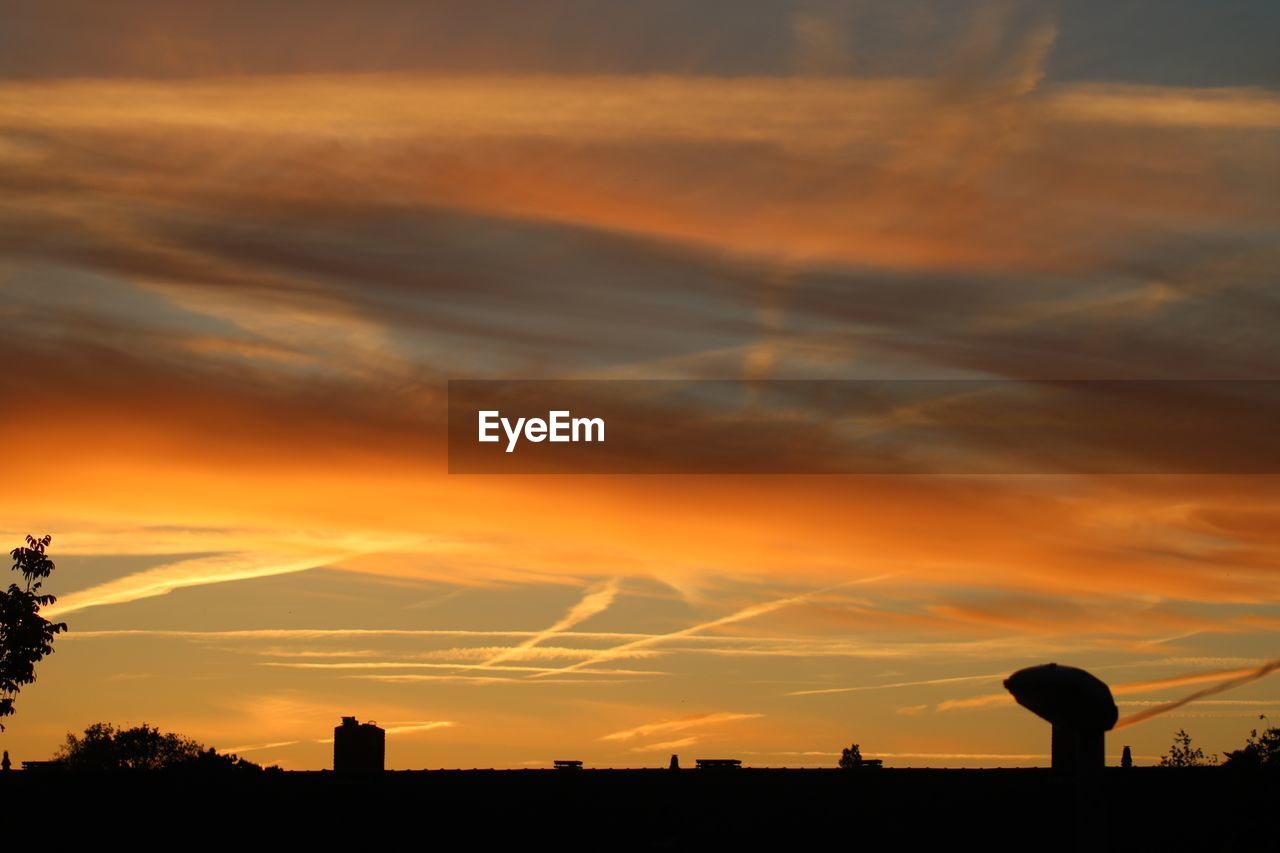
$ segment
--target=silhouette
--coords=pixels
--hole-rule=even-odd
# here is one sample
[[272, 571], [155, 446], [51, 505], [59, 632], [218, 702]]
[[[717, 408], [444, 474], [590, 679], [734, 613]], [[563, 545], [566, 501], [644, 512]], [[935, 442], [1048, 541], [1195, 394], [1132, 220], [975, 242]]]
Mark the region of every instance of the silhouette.
[[50, 763], [61, 769], [72, 771], [165, 771], [216, 772], [229, 770], [261, 772], [261, 766], [232, 754], [220, 754], [213, 748], [204, 746], [193, 739], [173, 733], [165, 733], [147, 724], [125, 729], [103, 722], [88, 726], [81, 737], [68, 733], [66, 741]]
[[1160, 758], [1160, 767], [1196, 767], [1212, 765], [1217, 763], [1217, 756], [1207, 757], [1201, 748], [1193, 748], [1191, 737], [1185, 730], [1180, 729], [1175, 733], [1174, 740], [1168, 753]]
[[1051, 763], [1054, 770], [1065, 771], [1101, 769], [1105, 764], [1104, 733], [1113, 728], [1118, 718], [1118, 711], [1108, 685], [1082, 669], [1051, 663], [1019, 670], [1003, 682], [1019, 704], [1051, 723]]
[[8, 751], [6, 749], [3, 753], [3, 757], [0, 761], [0, 771], [5, 772], [9, 772], [11, 769], [11, 762]]
[[1243, 749], [1226, 752], [1225, 765], [1235, 768], [1280, 770], [1280, 728], [1270, 726], [1260, 736], [1256, 729], [1252, 730]]
[[1098, 853], [1106, 849], [1106, 813], [1101, 778], [1105, 765], [1105, 732], [1115, 727], [1119, 714], [1109, 687], [1099, 679], [1082, 669], [1050, 663], [1017, 671], [1003, 682], [1019, 704], [1051, 723], [1051, 768], [1057, 775], [1071, 778], [1074, 790], [1070, 799], [1073, 803], [1076, 850]]
[[680, 770], [679, 759], [677, 754], [673, 754], [671, 757], [668, 769], [671, 770], [676, 771]]
[[0, 719], [13, 714], [15, 700], [21, 688], [35, 681], [34, 668], [45, 656], [52, 653], [54, 636], [67, 629], [66, 623], [53, 623], [40, 615], [41, 609], [56, 603], [56, 596], [40, 593], [42, 582], [55, 569], [55, 563], [44, 553], [52, 538], [48, 534], [38, 540], [28, 534], [26, 538], [27, 546], [13, 549], [10, 553], [13, 563], [10, 569], [21, 573], [25, 584], [11, 583], [6, 590], [0, 590]]
[[[101, 753], [84, 745], [106, 748], [113, 761], [85, 761], [76, 768], [122, 768], [104, 785], [102, 772], [77, 772], [68, 761], [22, 762], [23, 770], [0, 777], [5, 802], [58, 802], [87, 825], [119, 821], [122, 814], [145, 814], [148, 831], [158, 831], [167, 819], [189, 833], [193, 817], [234, 814], [237, 821], [327, 849], [338, 836], [376, 831], [390, 838], [422, 831], [424, 809], [473, 830], [486, 848], [526, 849], [563, 844], [568, 830], [589, 846], [621, 850], [722, 849], [815, 849], [849, 845], [852, 826], [860, 849], [926, 850], [954, 848], [959, 827], [987, 849], [1063, 853], [1069, 850], [1274, 850], [1273, 823], [1246, 816], [1269, 814], [1280, 791], [1280, 774], [1211, 766], [1175, 771], [1160, 767], [1110, 768], [1068, 775], [1045, 768], [939, 770], [906, 767], [854, 772], [835, 766], [801, 769], [743, 768], [737, 759], [698, 759], [696, 773], [585, 768], [579, 760], [556, 760], [555, 769], [406, 771], [391, 773], [271, 772], [174, 775], [174, 767], [204, 769], [212, 750], [144, 725], [141, 732], [98, 725], [76, 740], [85, 759]], [[349, 717], [335, 730], [335, 750], [369, 746], [358, 735], [371, 732], [379, 748], [381, 728]], [[1169, 820], [1171, 802], [1194, 804], [1194, 820]], [[1250, 735], [1249, 744], [1280, 743], [1280, 732]], [[878, 766], [878, 760], [863, 758], [858, 768]], [[1116, 803], [1109, 821], [1106, 804]]]
[[1131, 768], [1133, 764], [1132, 756], [1130, 746], [1124, 745], [1121, 760], [1121, 768]]
[[373, 722], [358, 723], [354, 716], [343, 716], [341, 724], [334, 729], [334, 771], [343, 774], [381, 774], [385, 768], [385, 731]]
[[843, 749], [838, 765], [842, 769], [848, 770], [860, 767], [863, 761], [860, 750], [859, 744], [855, 743], [848, 747]]

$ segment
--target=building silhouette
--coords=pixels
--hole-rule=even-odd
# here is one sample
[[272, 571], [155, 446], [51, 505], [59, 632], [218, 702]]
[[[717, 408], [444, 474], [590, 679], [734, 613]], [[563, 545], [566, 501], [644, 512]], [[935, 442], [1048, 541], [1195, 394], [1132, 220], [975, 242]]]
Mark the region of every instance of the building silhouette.
[[337, 774], [380, 774], [385, 768], [385, 731], [373, 722], [358, 723], [354, 716], [343, 716], [341, 724], [334, 729], [334, 769]]
[[1105, 763], [1105, 732], [1111, 730], [1117, 722], [1118, 711], [1109, 688], [1104, 682], [1082, 669], [1052, 663], [1018, 670], [1003, 682], [1017, 702], [1051, 724], [1051, 764], [1054, 770], [1064, 773], [1092, 773], [1101, 771]]

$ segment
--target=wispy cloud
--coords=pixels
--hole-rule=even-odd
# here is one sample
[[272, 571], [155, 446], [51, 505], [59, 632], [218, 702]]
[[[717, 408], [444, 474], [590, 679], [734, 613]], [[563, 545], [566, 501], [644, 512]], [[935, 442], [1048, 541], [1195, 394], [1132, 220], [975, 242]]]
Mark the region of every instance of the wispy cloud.
[[1116, 728], [1119, 729], [1134, 725], [1174, 710], [1197, 700], [1235, 689], [1268, 676], [1280, 668], [1280, 658], [1269, 661], [1254, 669], [1236, 673], [1209, 686], [1193, 692], [1179, 699], [1140, 711], [1123, 718], [1117, 722]]
[[975, 681], [988, 681], [1001, 679], [1006, 677], [1007, 673], [981, 675], [948, 677], [910, 681], [831, 688], [803, 690], [790, 692], [787, 696], [801, 696], [845, 693], [922, 686]]
[[627, 751], [636, 753], [659, 752], [663, 752], [693, 745], [699, 742], [698, 736], [690, 736], [684, 738], [645, 745], [632, 747]]
[[790, 596], [748, 606], [725, 616], [666, 634], [638, 639], [610, 649], [603, 650], [589, 658], [558, 670], [562, 673], [574, 672], [597, 663], [610, 660], [628, 652], [696, 635], [712, 629], [745, 621], [794, 605], [805, 602], [835, 589], [857, 584], [874, 583], [893, 575], [878, 575], [833, 585], [816, 591]]
[[971, 753], [955, 752], [951, 753], [943, 752], [877, 752], [875, 757], [890, 758], [917, 758], [947, 760], [1015, 760], [1020, 761], [1044, 759], [1047, 755], [1040, 753]]
[[[136, 615], [169, 625], [218, 625], [214, 611], [188, 619], [200, 586], [295, 573], [266, 587], [292, 590], [290, 625], [391, 625], [379, 628], [70, 632], [67, 664], [141, 654], [158, 678], [175, 657], [195, 666], [230, 648], [251, 678], [370, 688], [415, 697], [486, 684], [621, 684], [617, 699], [636, 701], [641, 670], [607, 670], [626, 658], [678, 658], [664, 679], [689, 678], [729, 703], [749, 694], [733, 670], [799, 696], [852, 696], [889, 714], [936, 686], [946, 709], [1010, 702], [974, 677], [928, 678], [1061, 651], [1126, 655], [1154, 643], [1185, 654], [1216, 645], [1194, 632], [1234, 632], [1233, 651], [1266, 648], [1279, 586], [1274, 484], [1245, 479], [983, 482], [824, 479], [545, 481], [442, 476], [438, 426], [445, 375], [815, 376], [1273, 377], [1280, 349], [1266, 328], [1277, 269], [1278, 167], [1267, 143], [1280, 124], [1280, 96], [1259, 80], [1224, 89], [1055, 80], [1056, 28], [1047, 16], [1017, 12], [936, 30], [963, 46], [958, 69], [937, 77], [765, 77], [679, 63], [654, 76], [557, 53], [558, 42], [525, 46], [550, 74], [441, 62], [442, 74], [351, 74], [324, 65], [361, 38], [304, 52], [320, 75], [254, 74], [301, 67], [233, 49], [130, 51], [174, 57], [176, 79], [124, 74], [7, 80], [0, 109], [0, 275], [7, 334], [0, 342], [0, 391], [42, 415], [0, 422], [11, 489], [0, 510], [15, 534], [47, 519], [69, 556], [160, 554], [169, 564], [111, 580], [94, 564], [91, 588], [64, 594], [73, 559], [59, 568], [55, 616], [84, 613], [87, 628]], [[583, 587], [605, 574], [725, 593], [722, 600], [688, 597], [689, 610], [635, 608], [645, 632], [575, 630], [618, 600], [618, 586]], [[732, 611], [745, 589], [800, 590], [880, 571], [902, 571], [898, 601], [782, 612], [795, 597]], [[537, 631], [454, 630], [492, 588], [549, 582], [584, 598], [565, 613], [527, 618], [547, 597], [503, 601]], [[325, 568], [395, 577], [408, 589], [368, 618], [325, 599]], [[329, 695], [295, 727], [273, 711], [246, 728], [216, 729], [222, 741], [283, 742], [298, 732], [323, 732], [336, 700]], [[59, 47], [25, 63], [43, 68], [102, 67], [74, 32], [45, 15]], [[1131, 689], [1178, 691], [1243, 677], [1257, 664], [1221, 662], [1227, 673], [1138, 682], [1174, 669], [1134, 669]], [[850, 33], [809, 4], [800, 13], [806, 63]], [[370, 667], [260, 669], [261, 655], [320, 662], [329, 645], [334, 659]], [[465, 585], [462, 606], [416, 615], [403, 604]], [[186, 715], [215, 703], [224, 681], [192, 682]], [[292, 536], [299, 529], [360, 531], [338, 544]], [[447, 553], [410, 535], [427, 529], [459, 544]], [[769, 614], [784, 637], [743, 637]], [[266, 609], [226, 615], [229, 625], [255, 625]], [[875, 658], [893, 658], [896, 675], [869, 676]], [[152, 68], [114, 52], [116, 72]], [[599, 732], [628, 726], [613, 708]], [[421, 68], [401, 61], [341, 68]]]
[[1266, 661], [1257, 666], [1197, 672], [1163, 678], [1134, 681], [1111, 686], [1112, 693], [1116, 695], [1127, 695], [1141, 692], [1154, 691], [1207, 682], [1218, 682], [1237, 686], [1267, 675], [1280, 665], [1280, 661]]
[[[438, 682], [482, 685], [503, 684], [538, 685], [612, 685], [624, 682], [616, 679], [596, 678], [558, 678], [532, 679], [525, 677], [492, 676], [475, 674], [422, 674], [414, 673], [406, 674], [361, 674], [345, 676], [350, 679], [364, 680], [388, 683]], [[633, 683], [628, 678], [625, 683]]]
[[753, 713], [717, 712], [645, 724], [605, 735], [599, 739], [606, 741], [625, 741], [648, 736], [682, 731], [692, 728], [698, 728], [749, 719], [760, 718], [763, 714]]
[[[1196, 705], [1220, 707], [1262, 707], [1267, 708], [1271, 707], [1280, 708], [1280, 697], [1270, 699], [1219, 700], [1211, 699], [1196, 699]], [[1140, 707], [1163, 706], [1169, 702], [1160, 700], [1122, 700], [1117, 702], [1118, 707]]]
[[[510, 650], [510, 646], [485, 646], [453, 647], [395, 654], [371, 649], [296, 649], [276, 646], [262, 649], [249, 649], [250, 653], [260, 656], [290, 659], [322, 658], [368, 658], [372, 660], [389, 660], [389, 653], [397, 659], [406, 661], [427, 660], [463, 662], [486, 660], [497, 652]], [[591, 656], [599, 650], [595, 648], [556, 646], [536, 646], [522, 649], [519, 655], [510, 656], [509, 660], [533, 661], [564, 660], [576, 660]], [[637, 650], [629, 656], [637, 659], [661, 656], [658, 651]], [[464, 667], [463, 671], [477, 669], [477, 667]]]
[[950, 699], [937, 703], [936, 711], [943, 712], [957, 710], [967, 710], [1015, 703], [1013, 697], [1007, 691], [957, 699]]
[[514, 647], [499, 651], [479, 664], [474, 668], [490, 668], [501, 662], [521, 657], [523, 653], [547, 640], [573, 628], [579, 624], [604, 611], [612, 604], [618, 592], [620, 582], [616, 579], [611, 579], [597, 584], [589, 588], [581, 599], [560, 619], [550, 627], [531, 636]]
[[300, 572], [323, 566], [342, 555], [337, 553], [300, 555], [282, 555], [226, 554], [180, 561], [128, 575], [87, 589], [60, 596], [58, 602], [46, 610], [51, 619], [93, 607], [124, 603], [166, 594], [178, 589]]
[[[419, 721], [389, 724], [382, 727], [388, 736], [414, 733], [454, 727], [456, 723], [452, 721]], [[333, 743], [333, 737], [310, 740], [289, 740], [236, 746], [223, 749], [223, 752], [237, 754], [247, 752], [287, 747], [301, 743], [329, 744]]]
[[[382, 727], [388, 736], [429, 731], [457, 726], [454, 721], [427, 721], [425, 722], [412, 722], [387, 725]], [[333, 743], [334, 739], [330, 737], [314, 741], [318, 743]]]
[[[538, 633], [525, 630], [357, 628], [276, 628], [207, 630], [154, 629], [109, 629], [80, 631], [66, 636], [82, 639], [148, 637], [202, 640], [239, 639], [259, 640], [309, 640], [330, 638], [397, 637], [493, 638], [497, 637], [518, 638], [530, 637]], [[655, 636], [651, 634], [626, 632], [575, 632], [564, 635], [585, 639], [613, 640]]]
[[[1189, 673], [1165, 678], [1142, 680], [1109, 685], [1112, 695], [1119, 696], [1154, 691], [1207, 682], [1215, 682], [1210, 686], [1170, 702], [1161, 703], [1121, 719], [1115, 728], [1123, 728], [1163, 714], [1199, 699], [1234, 689], [1265, 677], [1280, 668], [1280, 658], [1252, 668]], [[970, 710], [1012, 703], [1014, 698], [1006, 691], [970, 697], [946, 700], [937, 704], [936, 711]]]
[[278, 748], [294, 745], [303, 742], [296, 740], [288, 740], [265, 743], [233, 746], [220, 750], [225, 753], [238, 754], [247, 752]]
[[[406, 670], [421, 669], [445, 669], [455, 671], [459, 669], [457, 664], [400, 660], [402, 661], [321, 662], [268, 661], [258, 664], [262, 666], [306, 670], [369, 670], [392, 669]], [[562, 671], [557, 668], [514, 665], [494, 665], [485, 669], [494, 671], [536, 673], [558, 673]], [[659, 671], [620, 669], [593, 669], [583, 673], [584, 676], [599, 675], [661, 675], [666, 673]], [[469, 671], [474, 672], [479, 667], [473, 667], [456, 673], [462, 675]]]
[[421, 722], [394, 723], [384, 726], [385, 731], [389, 735], [412, 733], [452, 727], [458, 725], [452, 721], [428, 721]]

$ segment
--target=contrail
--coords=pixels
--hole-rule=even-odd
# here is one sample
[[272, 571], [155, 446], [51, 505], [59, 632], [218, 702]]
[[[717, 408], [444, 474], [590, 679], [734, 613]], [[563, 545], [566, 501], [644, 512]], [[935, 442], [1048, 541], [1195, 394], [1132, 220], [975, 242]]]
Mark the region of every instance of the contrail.
[[[1277, 667], [1278, 661], [1272, 661], [1255, 668], [1201, 672], [1163, 678], [1109, 685], [1114, 696], [1130, 695], [1138, 693], [1212, 681], [1219, 682], [1209, 687], [1203, 688], [1182, 699], [1158, 705], [1119, 721], [1116, 728], [1135, 723], [1178, 707], [1194, 700], [1245, 684], [1264, 676]], [[1004, 691], [959, 699], [950, 699], [939, 703], [934, 710], [941, 712], [954, 710], [979, 708], [1012, 701], [1010, 694]]]
[[[223, 748], [222, 752], [232, 754], [278, 748], [303, 743], [309, 743], [328, 744], [333, 742], [333, 737], [320, 739], [298, 740], [283, 741]], [[451, 721], [429, 721], [427, 722], [416, 722], [387, 726], [383, 731], [388, 735], [431, 730], [452, 727], [457, 724]]]
[[[840, 583], [810, 592], [749, 606], [726, 616], [666, 634], [644, 637], [600, 652], [575, 664], [556, 670], [558, 674], [573, 672], [599, 662], [610, 660], [629, 651], [691, 636], [713, 628], [754, 618], [811, 599], [816, 596], [847, 586], [878, 581], [893, 576], [886, 574]], [[536, 673], [529, 678], [539, 678], [552, 673]]]
[[758, 718], [764, 715], [757, 713], [717, 712], [696, 715], [679, 719], [641, 725], [629, 729], [608, 734], [599, 739], [606, 741], [623, 741], [655, 734], [662, 734], [728, 722]]
[[802, 696], [880, 690], [884, 689], [932, 685], [971, 681], [993, 681], [1005, 677], [1006, 673], [997, 673], [984, 675], [947, 677], [923, 680], [833, 688], [803, 690], [790, 692], [784, 695], [791, 696]]
[[1137, 724], [1185, 705], [1198, 699], [1228, 691], [1265, 677], [1280, 668], [1280, 658], [1270, 660], [1256, 668], [1195, 691], [1185, 697], [1138, 712], [1119, 720], [1114, 728], [1117, 730]]
[[619, 581], [615, 578], [589, 587], [582, 599], [576, 604], [559, 620], [550, 627], [531, 636], [515, 646], [501, 650], [496, 654], [476, 665], [463, 668], [464, 670], [488, 668], [513, 658], [518, 658], [522, 652], [550, 638], [570, 629], [607, 609], [615, 599], [619, 588]]
[[123, 603], [167, 594], [177, 589], [300, 572], [318, 568], [349, 556], [346, 552], [335, 551], [330, 553], [262, 555], [231, 553], [178, 561], [126, 575], [89, 588], [62, 595], [56, 604], [47, 608], [45, 615], [52, 618], [94, 607]]

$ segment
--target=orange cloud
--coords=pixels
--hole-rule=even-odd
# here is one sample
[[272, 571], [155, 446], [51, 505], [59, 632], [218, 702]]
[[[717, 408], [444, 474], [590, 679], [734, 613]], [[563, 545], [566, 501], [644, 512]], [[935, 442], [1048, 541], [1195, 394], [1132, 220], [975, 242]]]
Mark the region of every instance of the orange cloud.
[[724, 712], [695, 715], [678, 719], [645, 724], [605, 735], [599, 739], [607, 741], [624, 741], [656, 734], [663, 734], [742, 720], [758, 718], [760, 714]]

